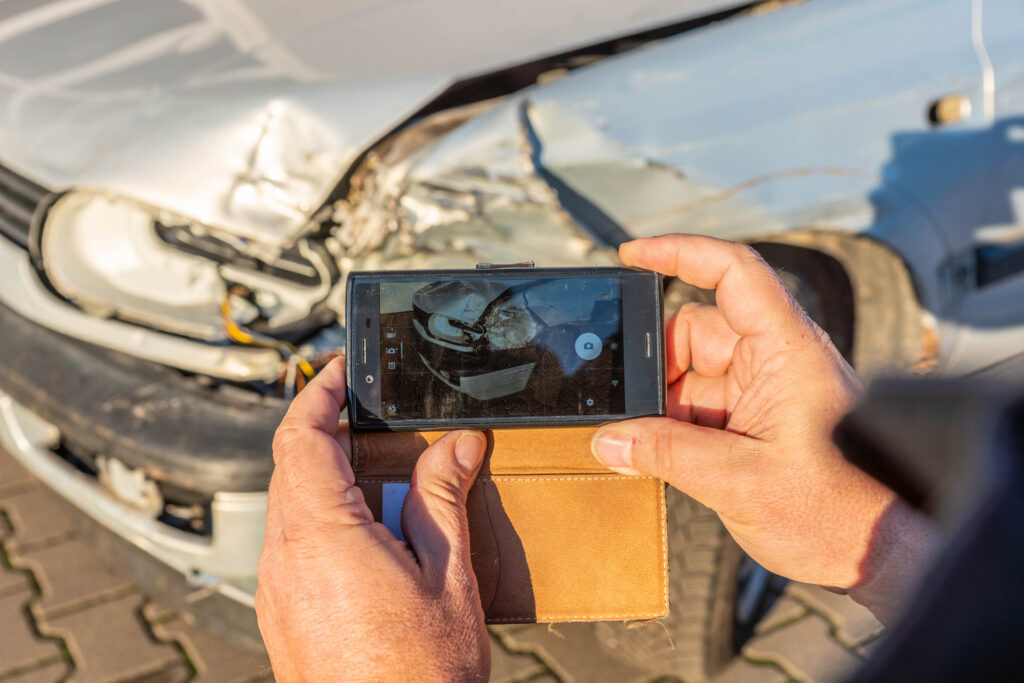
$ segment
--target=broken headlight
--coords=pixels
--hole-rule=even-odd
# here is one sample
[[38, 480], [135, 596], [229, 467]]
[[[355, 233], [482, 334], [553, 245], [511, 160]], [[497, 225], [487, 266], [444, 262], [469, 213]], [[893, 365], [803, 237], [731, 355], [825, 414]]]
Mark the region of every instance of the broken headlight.
[[524, 295], [520, 293], [493, 307], [486, 317], [484, 324], [487, 330], [487, 336], [492, 348], [504, 350], [525, 347], [537, 336], [539, 328], [537, 322], [527, 309]]
[[[290, 249], [282, 249], [217, 230], [188, 219], [133, 200], [80, 190], [66, 194], [52, 205], [34, 245], [37, 265], [57, 292], [93, 315], [117, 318], [180, 335], [218, 342], [227, 338], [221, 307], [230, 299], [232, 320], [254, 325], [270, 336], [302, 325], [329, 293], [336, 270], [322, 246], [302, 238]], [[248, 297], [228, 296], [241, 289], [250, 293]]]

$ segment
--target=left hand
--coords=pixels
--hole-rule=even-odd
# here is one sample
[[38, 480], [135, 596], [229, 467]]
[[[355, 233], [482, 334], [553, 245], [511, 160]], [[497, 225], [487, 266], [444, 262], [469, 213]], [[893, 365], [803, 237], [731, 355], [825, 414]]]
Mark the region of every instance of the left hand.
[[260, 627], [277, 680], [485, 680], [489, 675], [490, 651], [476, 579], [471, 564], [465, 500], [482, 462], [485, 440], [477, 431], [452, 432], [425, 450], [418, 460], [403, 510], [402, 527], [411, 549], [373, 519], [350, 467], [348, 429], [339, 425], [339, 414], [346, 400], [344, 362], [335, 359], [296, 397], [274, 438], [275, 469], [269, 491], [266, 534], [258, 569], [259, 584], [255, 604]]

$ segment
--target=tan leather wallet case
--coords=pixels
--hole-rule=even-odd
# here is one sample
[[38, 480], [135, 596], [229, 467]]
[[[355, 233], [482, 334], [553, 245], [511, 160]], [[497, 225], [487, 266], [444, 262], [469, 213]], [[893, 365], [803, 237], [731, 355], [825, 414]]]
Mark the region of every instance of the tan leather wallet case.
[[[488, 448], [481, 471], [467, 500], [473, 566], [478, 580], [482, 603], [488, 623], [635, 620], [659, 618], [668, 614], [668, 580], [664, 485], [656, 478], [623, 476], [604, 468], [592, 457], [589, 444], [594, 428], [560, 428], [556, 429], [509, 429], [486, 432]], [[386, 484], [408, 483], [419, 454], [445, 432], [353, 433], [353, 470], [375, 519], [382, 521], [382, 497]]]

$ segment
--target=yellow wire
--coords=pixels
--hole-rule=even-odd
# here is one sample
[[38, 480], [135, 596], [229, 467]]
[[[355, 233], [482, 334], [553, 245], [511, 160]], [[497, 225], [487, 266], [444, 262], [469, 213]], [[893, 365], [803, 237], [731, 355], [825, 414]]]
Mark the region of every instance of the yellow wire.
[[226, 298], [221, 301], [220, 308], [222, 320], [226, 331], [230, 339], [242, 344], [273, 348], [286, 353], [295, 359], [299, 368], [307, 378], [311, 378], [315, 375], [315, 371], [309, 362], [300, 354], [295, 346], [288, 342], [253, 333], [240, 326], [230, 316], [230, 300]]

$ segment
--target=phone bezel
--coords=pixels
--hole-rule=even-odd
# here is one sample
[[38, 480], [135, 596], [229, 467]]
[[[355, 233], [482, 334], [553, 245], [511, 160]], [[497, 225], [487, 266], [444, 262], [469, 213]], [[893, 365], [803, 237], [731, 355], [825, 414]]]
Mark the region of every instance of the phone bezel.
[[[349, 273], [346, 284], [347, 383], [350, 425], [357, 431], [418, 431], [475, 428], [479, 429], [578, 426], [593, 426], [636, 417], [665, 415], [665, 364], [663, 294], [662, 277], [655, 272], [623, 267], [576, 267], [572, 268], [508, 268], [489, 270], [452, 269], [448, 270], [361, 271]], [[626, 413], [609, 415], [547, 416], [525, 416], [502, 419], [490, 417], [437, 420], [417, 419], [394, 421], [379, 417], [370, 407], [380, 410], [379, 287], [369, 311], [365, 302], [357, 307], [357, 291], [363, 284], [378, 284], [380, 280], [459, 279], [498, 277], [525, 277], [538, 278], [560, 276], [584, 277], [619, 276], [622, 282], [623, 317], [624, 377], [626, 396]], [[644, 354], [626, 354], [632, 343], [642, 343]], [[375, 379], [371, 382], [359, 381], [371, 374]], [[368, 317], [372, 322], [370, 328], [361, 323]]]

